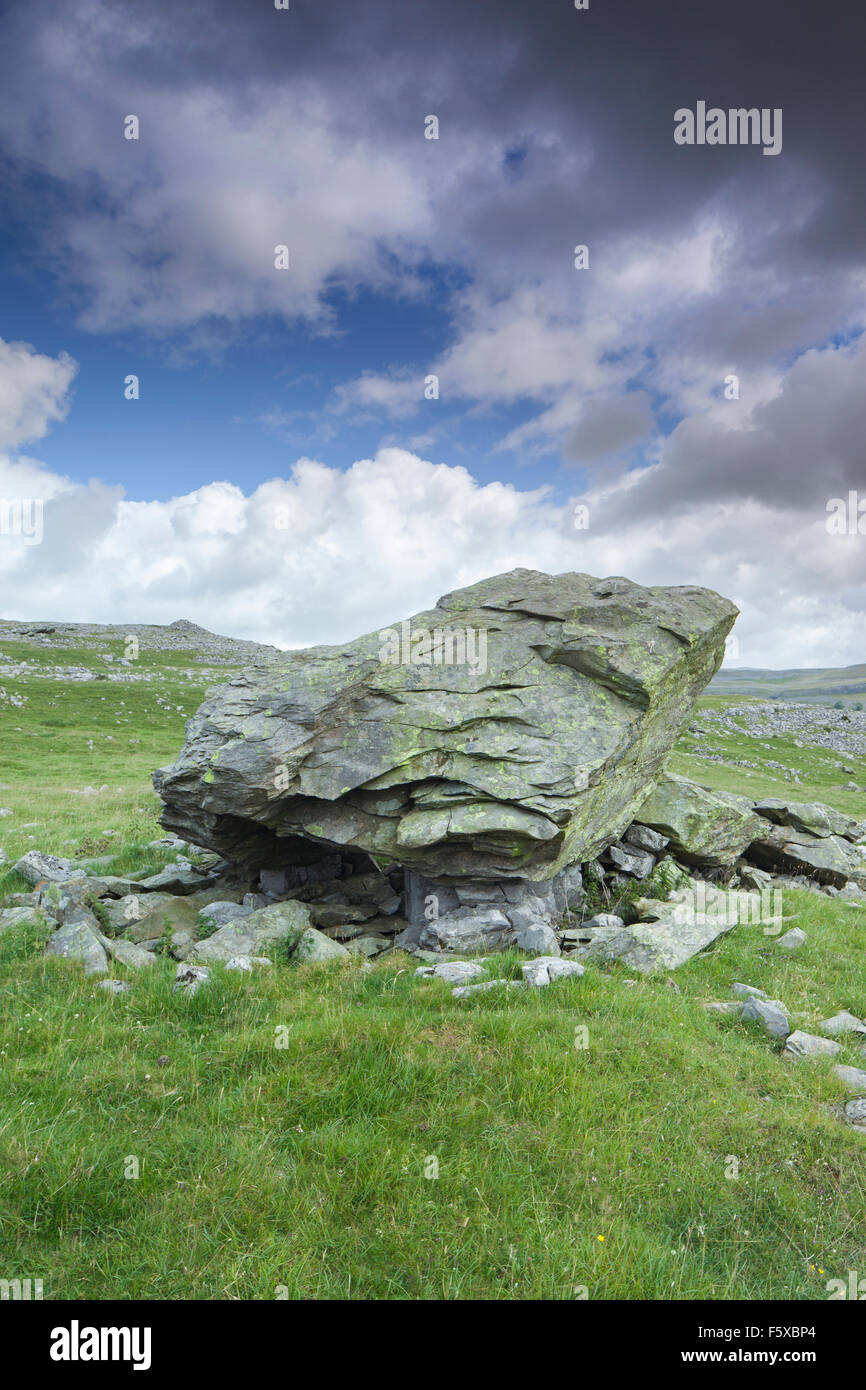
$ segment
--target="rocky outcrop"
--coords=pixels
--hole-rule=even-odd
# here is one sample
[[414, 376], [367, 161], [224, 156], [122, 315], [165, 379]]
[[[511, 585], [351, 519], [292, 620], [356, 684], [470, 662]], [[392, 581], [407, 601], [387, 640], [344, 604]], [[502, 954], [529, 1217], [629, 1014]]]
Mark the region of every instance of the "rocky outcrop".
[[640, 806], [637, 819], [666, 837], [681, 862], [706, 867], [719, 867], [733, 863], [760, 832], [762, 823], [754, 811], [752, 802], [746, 797], [705, 789], [680, 776], [669, 774], [661, 777]]
[[626, 580], [516, 570], [444, 596], [435, 607], [397, 626], [338, 647], [311, 648], [248, 671], [211, 695], [188, 726], [186, 743], [175, 765], [154, 774], [165, 826], [245, 867], [308, 864], [337, 847], [371, 855], [381, 864], [399, 864], [440, 881], [552, 878], [566, 866], [593, 857], [628, 828], [703, 687], [720, 664], [736, 610], [726, 599], [701, 588], [643, 588]]

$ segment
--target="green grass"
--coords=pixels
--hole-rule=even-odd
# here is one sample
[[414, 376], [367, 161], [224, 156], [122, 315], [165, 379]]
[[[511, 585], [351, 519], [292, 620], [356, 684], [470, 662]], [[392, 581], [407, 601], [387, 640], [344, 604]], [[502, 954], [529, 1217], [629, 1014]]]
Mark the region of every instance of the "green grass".
[[[728, 998], [734, 979], [762, 986], [811, 1024], [842, 1007], [866, 1016], [865, 913], [808, 893], [785, 893], [784, 908], [808, 934], [808, 946], [784, 958], [758, 927], [740, 927], [675, 973], [679, 994], [662, 977], [636, 981], [619, 965], [537, 991], [497, 991], [456, 1002], [444, 982], [414, 979], [414, 961], [397, 953], [371, 971], [356, 961], [324, 968], [280, 964], [249, 978], [215, 969], [210, 984], [191, 999], [172, 992], [175, 963], [161, 959], [149, 974], [114, 973], [134, 982], [131, 993], [109, 997], [73, 963], [42, 957], [40, 933], [9, 932], [0, 943], [0, 1276], [42, 1278], [46, 1298], [271, 1299], [275, 1297], [448, 1299], [611, 1298], [824, 1299], [826, 1281], [866, 1267], [866, 1137], [840, 1124], [833, 1111], [843, 1092], [824, 1064], [789, 1065], [764, 1032], [706, 1013], [701, 1001]], [[155, 706], [156, 686], [59, 685], [35, 678], [5, 687], [31, 696], [25, 708], [0, 712], [1, 802], [16, 813], [0, 823], [0, 842], [13, 858], [34, 845], [53, 853], [100, 853], [114, 840], [136, 847], [160, 834], [148, 774], [181, 746], [183, 715]], [[165, 673], [165, 691], [190, 714], [199, 698], [186, 678]], [[118, 864], [155, 868], [166, 856], [129, 846]], [[498, 974], [519, 974], [519, 959], [511, 953], [491, 963]], [[110, 791], [87, 799], [63, 790], [106, 782]], [[700, 781], [721, 778], [725, 770], [712, 765], [685, 770]], [[866, 1065], [850, 1041], [840, 1060]], [[19, 886], [7, 872], [0, 893]]]

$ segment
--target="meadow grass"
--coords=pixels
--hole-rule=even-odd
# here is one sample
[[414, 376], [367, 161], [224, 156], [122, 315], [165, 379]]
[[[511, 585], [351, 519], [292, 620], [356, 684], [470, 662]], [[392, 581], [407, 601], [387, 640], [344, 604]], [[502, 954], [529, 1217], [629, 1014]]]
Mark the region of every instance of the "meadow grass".
[[[804, 949], [785, 957], [758, 926], [740, 926], [676, 972], [677, 993], [660, 977], [636, 978], [618, 964], [539, 990], [500, 990], [457, 1001], [444, 982], [414, 978], [414, 960], [397, 952], [371, 970], [357, 961], [299, 968], [280, 960], [251, 978], [215, 967], [210, 983], [191, 998], [173, 991], [175, 963], [162, 958], [144, 975], [112, 967], [133, 989], [110, 997], [71, 962], [43, 957], [39, 930], [7, 931], [0, 942], [0, 1276], [43, 1278], [45, 1298], [271, 1299], [275, 1297], [456, 1299], [826, 1298], [826, 1281], [866, 1267], [866, 1137], [841, 1124], [835, 1111], [845, 1095], [826, 1064], [790, 1064], [763, 1031], [703, 1009], [741, 979], [783, 999], [806, 1030], [842, 1006], [866, 1016], [864, 910], [805, 892], [785, 892], [783, 911], [808, 933]], [[119, 870], [160, 866], [168, 856], [145, 845], [161, 833], [148, 774], [175, 754], [201, 689], [188, 676], [163, 670], [160, 685], [5, 681], [29, 702], [0, 713], [0, 803], [15, 812], [0, 823], [0, 841], [12, 859], [30, 847], [72, 855], [110, 852], [120, 842]], [[519, 957], [510, 952], [488, 964], [498, 975], [519, 976]], [[687, 773], [702, 782], [722, 778], [725, 769], [711, 763]], [[857, 1046], [848, 1040], [839, 1060], [866, 1066]], [[86, 798], [68, 790], [105, 783], [109, 791]], [[24, 886], [7, 870], [0, 893]]]

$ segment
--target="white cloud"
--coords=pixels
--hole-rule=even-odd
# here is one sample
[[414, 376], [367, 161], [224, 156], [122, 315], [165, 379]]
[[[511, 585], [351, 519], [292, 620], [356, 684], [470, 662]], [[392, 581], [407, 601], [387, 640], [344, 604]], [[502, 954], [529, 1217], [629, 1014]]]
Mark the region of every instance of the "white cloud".
[[[98, 483], [79, 488], [28, 461], [0, 469], [0, 492], [15, 486], [17, 469], [48, 498], [42, 545], [0, 544], [0, 617], [167, 623], [185, 616], [213, 630], [287, 646], [344, 641], [431, 605], [441, 594], [489, 575], [522, 566], [554, 573], [577, 569], [597, 575], [624, 574], [643, 584], [703, 584], [735, 599], [744, 609], [738, 628], [739, 664], [775, 666], [850, 664], [861, 660], [866, 640], [861, 537], [829, 537], [820, 514], [777, 511], [765, 503], [700, 504], [677, 516], [642, 517], [633, 510], [607, 533], [596, 525], [605, 499], [589, 494], [590, 529], [574, 529], [572, 507], [554, 505], [546, 488], [523, 492], [498, 482], [480, 486], [464, 468], [432, 463], [399, 448], [387, 448], [342, 472], [306, 458], [246, 496], [235, 484], [218, 482], [165, 502], [132, 501]], [[635, 488], [635, 474], [615, 486]]]
[[76, 363], [63, 351], [56, 359], [36, 352], [32, 345], [22, 342], [6, 342], [0, 339], [0, 450], [10, 450], [43, 437], [51, 424], [63, 419], [69, 408], [69, 391], [77, 369]]

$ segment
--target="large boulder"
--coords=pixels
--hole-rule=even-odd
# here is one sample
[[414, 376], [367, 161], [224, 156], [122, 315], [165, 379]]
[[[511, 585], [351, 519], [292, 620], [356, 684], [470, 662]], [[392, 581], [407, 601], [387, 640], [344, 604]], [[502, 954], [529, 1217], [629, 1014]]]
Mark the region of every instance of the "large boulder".
[[818, 882], [841, 888], [850, 880], [858, 881], [866, 880], [862, 856], [846, 838], [832, 834], [818, 835], [784, 826], [777, 826], [764, 821], [762, 832], [754, 837], [747, 856], [758, 866], [770, 871], [805, 874]]
[[767, 824], [753, 812], [753, 804], [748, 798], [702, 787], [681, 776], [667, 774], [660, 779], [641, 804], [638, 821], [666, 836], [678, 859], [685, 863], [705, 867], [719, 867], [732, 864]]
[[764, 818], [776, 824], [806, 832], [817, 838], [836, 836], [855, 842], [863, 837], [864, 827], [852, 818], [822, 803], [803, 803], [786, 801], [779, 798], [767, 797], [755, 803], [755, 811]]
[[726, 599], [699, 587], [645, 588], [621, 578], [600, 580], [581, 574], [550, 575], [519, 569], [444, 596], [433, 610], [343, 645], [293, 652], [249, 670], [209, 696], [187, 727], [187, 739], [175, 765], [154, 774], [165, 828], [246, 868], [308, 864], [339, 847], [407, 866], [435, 880], [549, 878], [567, 865], [592, 859], [630, 825], [704, 686], [717, 670], [737, 611]]

